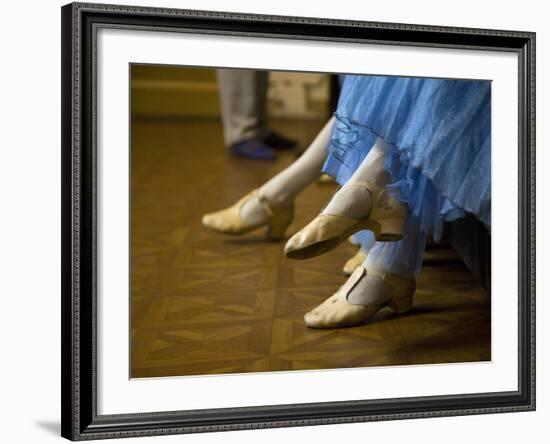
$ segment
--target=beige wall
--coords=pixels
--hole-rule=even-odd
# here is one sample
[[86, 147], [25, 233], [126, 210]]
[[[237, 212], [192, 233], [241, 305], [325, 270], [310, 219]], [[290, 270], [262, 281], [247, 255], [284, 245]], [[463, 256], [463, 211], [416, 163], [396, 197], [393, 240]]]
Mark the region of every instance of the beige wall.
[[[206, 68], [141, 65], [133, 65], [131, 73], [132, 77], [131, 87], [132, 114], [138, 116], [164, 118], [218, 118], [220, 113], [215, 69]], [[327, 116], [329, 99], [329, 76], [322, 74], [283, 72], [271, 72], [269, 78], [268, 101], [268, 109], [270, 116], [281, 118], [323, 119]]]
[[282, 72], [271, 72], [269, 78], [268, 101], [268, 108], [272, 116], [283, 117], [324, 118], [327, 113], [330, 93], [329, 88], [329, 76], [324, 74], [308, 73]]

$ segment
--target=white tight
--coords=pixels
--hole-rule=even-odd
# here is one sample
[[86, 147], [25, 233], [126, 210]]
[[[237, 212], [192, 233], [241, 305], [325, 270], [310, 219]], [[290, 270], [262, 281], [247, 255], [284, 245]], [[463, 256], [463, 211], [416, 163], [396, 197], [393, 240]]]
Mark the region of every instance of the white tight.
[[346, 184], [338, 190], [322, 212], [328, 214], [342, 215], [356, 219], [361, 219], [366, 217], [370, 214], [371, 206], [370, 192], [366, 189], [361, 187], [351, 186], [355, 183], [368, 181], [373, 182], [381, 186], [387, 185], [389, 178], [389, 174], [384, 170], [385, 160], [385, 155], [387, 146], [382, 139], [378, 139], [361, 164]]
[[[320, 176], [322, 167], [327, 157], [327, 148], [334, 123], [335, 118], [331, 117], [301, 157], [268, 181], [260, 188], [260, 191], [274, 207], [286, 207], [290, 206], [297, 195]], [[257, 198], [253, 198], [246, 202], [241, 209], [241, 216], [250, 223], [259, 223], [267, 221], [267, 215]]]

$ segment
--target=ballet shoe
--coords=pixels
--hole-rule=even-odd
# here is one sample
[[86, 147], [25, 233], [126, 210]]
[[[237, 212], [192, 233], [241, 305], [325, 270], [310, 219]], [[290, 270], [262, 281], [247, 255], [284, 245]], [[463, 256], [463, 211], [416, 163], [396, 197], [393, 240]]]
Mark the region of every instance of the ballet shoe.
[[371, 210], [369, 216], [362, 219], [358, 219], [334, 214], [321, 213], [307, 225], [291, 237], [285, 245], [285, 256], [294, 259], [307, 259], [321, 254], [334, 248], [353, 234], [361, 230], [368, 230], [372, 231], [377, 241], [396, 241], [402, 239], [405, 222], [407, 215], [407, 208], [405, 204], [392, 197], [386, 192], [384, 187], [379, 186], [372, 182], [355, 182], [344, 186], [355, 186], [362, 187], [369, 191], [371, 196]]
[[[388, 306], [395, 313], [404, 313], [411, 310], [413, 294], [416, 288], [415, 279], [393, 274], [368, 271], [363, 267], [357, 267], [346, 283], [334, 294], [318, 306], [304, 315], [304, 321], [307, 327], [322, 329], [327, 328], [346, 327], [362, 324], [373, 316], [382, 308]], [[360, 279], [367, 274], [381, 280], [392, 289], [391, 296], [377, 305], [368, 305], [352, 304], [348, 302], [347, 297]]]
[[356, 268], [362, 265], [365, 260], [367, 255], [359, 248], [355, 255], [346, 261], [345, 265], [344, 265], [342, 270], [345, 275], [350, 276]]
[[[283, 208], [273, 207], [258, 189], [254, 189], [233, 205], [225, 209], [212, 213], [207, 214], [202, 217], [202, 225], [210, 229], [226, 234], [235, 235], [242, 235], [257, 229], [263, 226], [267, 226], [267, 238], [274, 240], [278, 240], [284, 238], [286, 230], [292, 221], [294, 212], [293, 205]], [[250, 224], [240, 215], [240, 211], [243, 205], [253, 197], [257, 197], [268, 217], [268, 221], [254, 224]]]
[[318, 182], [322, 184], [333, 184], [335, 183], [335, 179], [329, 175], [327, 174], [323, 174], [318, 178]]

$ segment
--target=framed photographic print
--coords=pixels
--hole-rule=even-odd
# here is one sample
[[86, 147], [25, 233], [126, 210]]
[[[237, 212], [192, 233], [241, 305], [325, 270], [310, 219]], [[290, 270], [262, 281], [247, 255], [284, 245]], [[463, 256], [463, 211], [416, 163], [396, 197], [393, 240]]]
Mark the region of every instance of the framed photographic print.
[[523, 411], [535, 409], [535, 33], [525, 32], [108, 5], [75, 3], [62, 7], [62, 436], [76, 440]]

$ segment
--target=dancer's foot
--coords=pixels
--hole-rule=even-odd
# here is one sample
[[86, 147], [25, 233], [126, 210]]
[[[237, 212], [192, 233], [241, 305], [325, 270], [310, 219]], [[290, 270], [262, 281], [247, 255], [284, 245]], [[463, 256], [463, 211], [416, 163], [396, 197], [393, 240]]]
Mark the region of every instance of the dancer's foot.
[[367, 257], [366, 253], [362, 249], [358, 249], [355, 255], [350, 258], [344, 265], [342, 270], [344, 274], [350, 276], [354, 272], [356, 268], [361, 266]]
[[252, 138], [234, 144], [229, 147], [230, 154], [234, 156], [248, 158], [256, 160], [276, 160], [277, 155], [274, 149], [258, 139]]
[[305, 259], [316, 256], [332, 249], [356, 232], [365, 229], [372, 231], [377, 241], [396, 241], [402, 238], [404, 225], [407, 214], [407, 206], [389, 195], [384, 187], [369, 181], [358, 181], [347, 184], [338, 191], [318, 216], [305, 227], [295, 234], [287, 243], [285, 247], [285, 253], [287, 257], [295, 259]]
[[381, 308], [388, 306], [396, 313], [403, 313], [409, 311], [412, 305], [412, 298], [416, 287], [414, 279], [390, 273], [380, 273], [373, 271], [368, 271], [362, 266], [356, 269], [344, 285], [334, 294], [317, 307], [304, 315], [305, 324], [312, 328], [330, 328], [359, 325], [374, 316]]
[[202, 224], [206, 227], [218, 232], [235, 235], [239, 235], [247, 233], [263, 226], [267, 226], [267, 237], [274, 240], [282, 239], [293, 218], [294, 209], [293, 204], [283, 207], [274, 206], [267, 199], [259, 189], [255, 189], [242, 198], [235, 204], [225, 209], [204, 215], [202, 219]]

